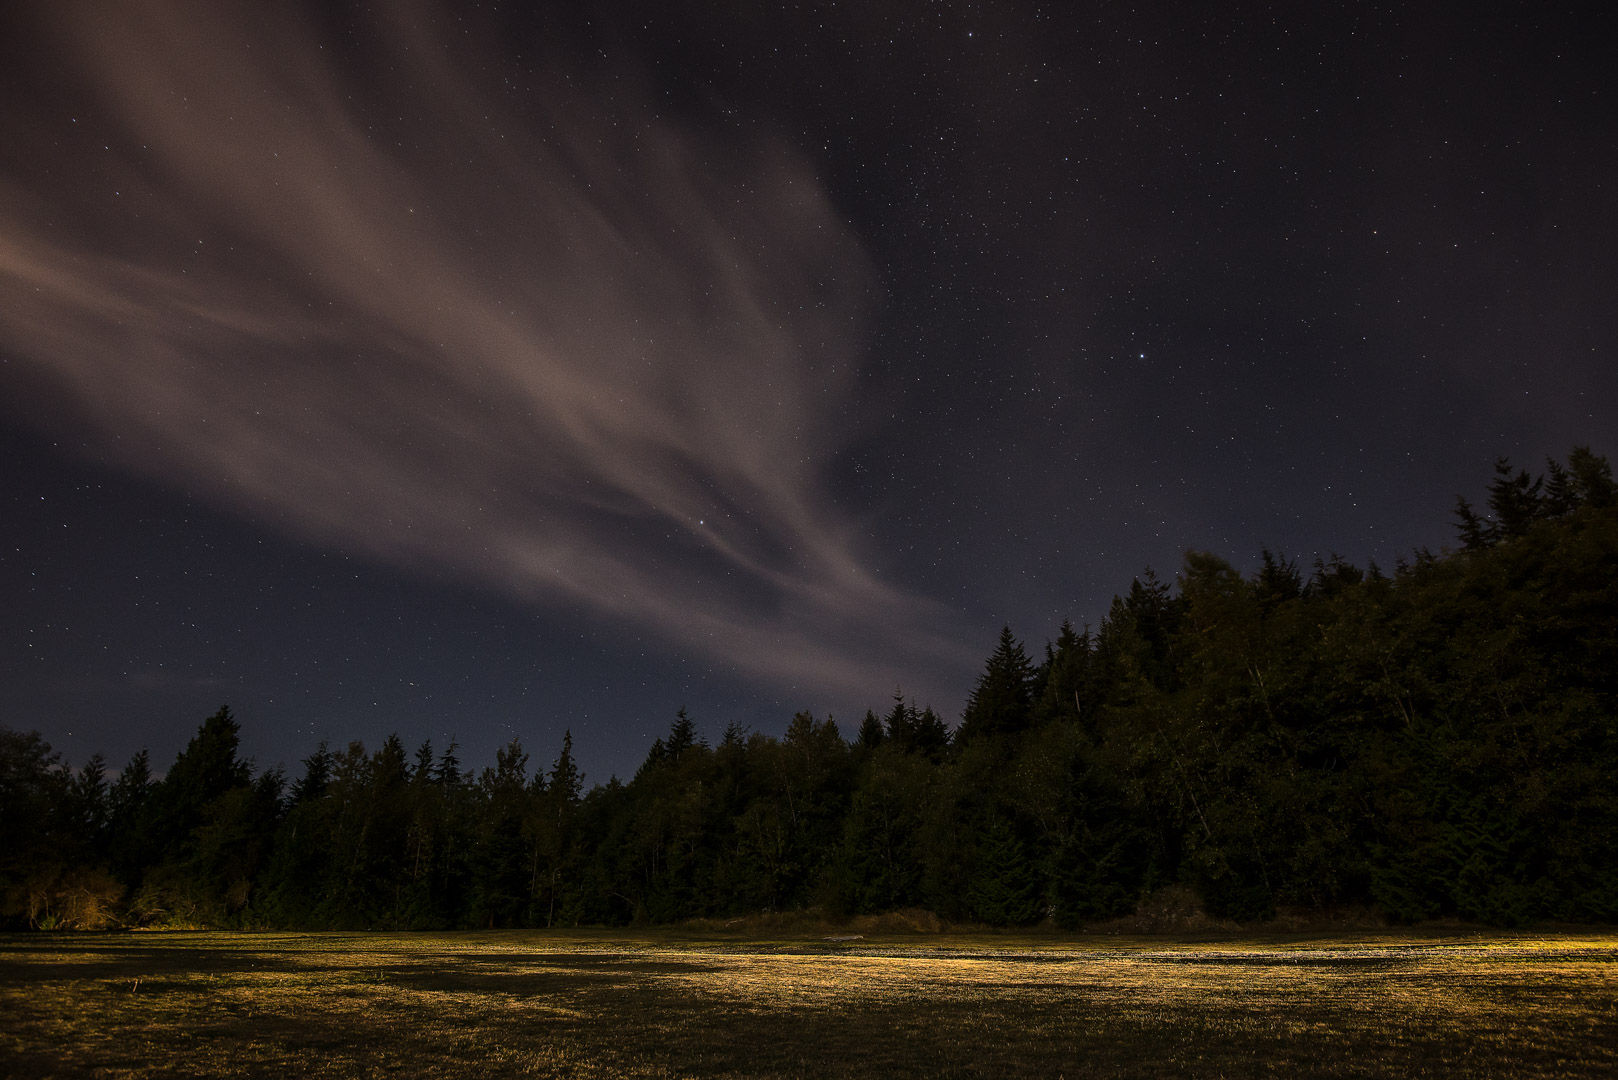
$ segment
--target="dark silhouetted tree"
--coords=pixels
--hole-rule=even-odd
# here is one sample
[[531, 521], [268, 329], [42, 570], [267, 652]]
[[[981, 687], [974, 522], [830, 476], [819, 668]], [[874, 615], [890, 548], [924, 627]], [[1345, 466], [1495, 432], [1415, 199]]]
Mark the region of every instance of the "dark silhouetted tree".
[[957, 736], [957, 742], [965, 743], [977, 738], [1013, 735], [1026, 729], [1031, 722], [1033, 668], [1021, 643], [1017, 641], [1008, 626], [1003, 628], [997, 645], [969, 698]]

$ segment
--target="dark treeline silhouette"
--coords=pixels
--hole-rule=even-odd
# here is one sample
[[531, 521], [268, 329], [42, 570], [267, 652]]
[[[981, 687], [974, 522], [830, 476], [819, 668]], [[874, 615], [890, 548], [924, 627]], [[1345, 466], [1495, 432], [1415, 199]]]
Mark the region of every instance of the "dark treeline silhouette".
[[780, 739], [731, 727], [711, 746], [682, 709], [632, 779], [583, 788], [568, 736], [547, 764], [513, 741], [481, 772], [464, 768], [454, 745], [318, 747], [293, 777], [244, 763], [228, 708], [207, 719], [158, 781], [144, 751], [111, 778], [100, 756], [69, 770], [38, 734], [0, 731], [0, 915], [14, 927], [139, 925], [340, 928], [536, 927], [676, 920], [817, 907], [830, 917], [919, 906], [955, 918], [1012, 926], [1048, 919], [1069, 928], [1125, 916], [1158, 890], [1190, 891], [1214, 917], [1259, 921], [1287, 909], [1370, 908], [1397, 922], [1449, 916], [1494, 923], [1618, 920], [1618, 500], [1608, 462], [1581, 448], [1537, 478], [1499, 462], [1485, 513], [1459, 502], [1460, 551], [1416, 554], [1389, 573], [1330, 557], [1306, 571], [1268, 550], [1250, 577], [1210, 553], [1189, 553], [1173, 585], [1145, 572], [1092, 631], [1067, 626], [1035, 657], [1004, 629], [956, 728], [901, 694], [848, 729], [800, 712]]

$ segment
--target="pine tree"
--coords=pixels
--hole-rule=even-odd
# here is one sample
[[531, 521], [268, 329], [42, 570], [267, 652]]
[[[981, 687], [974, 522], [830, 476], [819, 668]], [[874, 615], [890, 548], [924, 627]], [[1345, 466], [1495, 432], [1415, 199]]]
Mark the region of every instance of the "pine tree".
[[532, 865], [524, 828], [528, 808], [526, 767], [529, 757], [515, 736], [506, 746], [496, 750], [496, 766], [482, 770], [476, 787], [479, 796], [472, 870], [471, 924], [480, 928], [509, 927], [519, 925], [532, 897]]
[[579, 802], [582, 791], [583, 774], [578, 770], [572, 754], [572, 741], [570, 729], [565, 731], [559, 754], [553, 763], [548, 788], [551, 795], [571, 807]]
[[530, 890], [535, 902], [535, 922], [539, 920], [542, 910], [544, 926], [554, 926], [567, 907], [563, 889], [574, 891], [572, 881], [576, 872], [570, 853], [572, 842], [572, 824], [581, 800], [582, 777], [573, 758], [571, 731], [564, 731], [560, 752], [554, 762], [543, 797], [539, 802], [540, 815], [532, 824], [532, 865]]
[[332, 756], [326, 741], [322, 740], [315, 751], [302, 762], [305, 768], [304, 775], [294, 785], [292, 795], [294, 804], [307, 802], [324, 796], [331, 779]]
[[1268, 609], [1301, 596], [1303, 583], [1295, 561], [1290, 561], [1273, 553], [1266, 547], [1261, 552], [1261, 568], [1255, 576], [1254, 581], [1260, 601]]
[[459, 745], [452, 734], [450, 740], [439, 760], [435, 775], [436, 782], [443, 786], [452, 788], [461, 784], [466, 778], [459, 768], [460, 763], [456, 753]]
[[950, 747], [952, 742], [949, 727], [929, 704], [915, 715], [913, 730], [914, 745], [921, 754], [937, 762]]
[[886, 734], [901, 750], [911, 751], [917, 750], [915, 729], [917, 716], [913, 703], [907, 703], [901, 689], [896, 689], [893, 698], [893, 705], [885, 719]]
[[665, 746], [667, 757], [671, 760], [676, 760], [688, 750], [697, 745], [699, 741], [694, 724], [688, 716], [686, 708], [683, 706], [677, 710], [676, 718], [671, 727]]
[[1027, 728], [1031, 719], [1031, 696], [1033, 669], [1022, 644], [1014, 638], [1010, 626], [1002, 629], [996, 650], [989, 658], [984, 672], [970, 695], [956, 741], [964, 743], [982, 737], [1013, 735]]
[[1335, 552], [1331, 552], [1327, 560], [1316, 558], [1313, 572], [1305, 593], [1313, 597], [1329, 598], [1353, 586], [1360, 584], [1365, 579], [1365, 573]]
[[416, 751], [414, 766], [411, 770], [410, 776], [413, 782], [424, 783], [430, 781], [433, 775], [434, 753], [431, 740], [427, 738]]
[[647, 756], [637, 770], [634, 779], [638, 780], [650, 774], [670, 758], [663, 739], [658, 736], [653, 742], [648, 751]]
[[1553, 458], [1546, 458], [1546, 476], [1542, 508], [1547, 517], [1562, 517], [1574, 511], [1580, 503], [1579, 491], [1573, 475]]
[[867, 710], [858, 732], [857, 745], [868, 751], [874, 749], [884, 741], [884, 732], [882, 722], [872, 710]]
[[1010, 823], [1001, 814], [991, 814], [984, 826], [977, 830], [977, 858], [967, 891], [973, 914], [982, 921], [995, 925], [1016, 925], [1030, 923], [1039, 916], [1039, 881], [1021, 840]]
[[148, 751], [143, 748], [130, 759], [109, 791], [109, 818], [108, 827], [110, 859], [116, 874], [127, 886], [136, 886], [145, 867], [153, 860], [155, 847], [148, 825], [149, 799], [154, 785], [151, 775]]
[[1454, 512], [1457, 531], [1465, 549], [1474, 551], [1486, 548], [1496, 541], [1496, 530], [1478, 515], [1469, 501], [1461, 496], [1457, 496], [1457, 503]]
[[99, 861], [103, 853], [110, 816], [110, 803], [108, 787], [105, 778], [105, 757], [98, 752], [92, 755], [73, 777], [69, 784], [70, 813], [73, 827], [84, 857]]
[[1610, 465], [1605, 457], [1592, 453], [1587, 446], [1575, 446], [1568, 457], [1568, 469], [1572, 476], [1581, 503], [1599, 509], [1618, 505], [1618, 485], [1614, 481]]
[[1078, 720], [1090, 727], [1093, 723], [1094, 701], [1087, 709], [1084, 701], [1092, 655], [1088, 628], [1082, 633], [1075, 631], [1070, 620], [1064, 620], [1055, 643], [1047, 646], [1044, 683], [1036, 711], [1040, 723]]
[[239, 726], [226, 705], [205, 720], [171, 767], [153, 795], [156, 812], [156, 836], [165, 843], [169, 857], [180, 858], [190, 845], [191, 833], [202, 821], [207, 807], [233, 789], [247, 786], [251, 777], [248, 763], [238, 759]]
[[1542, 479], [1532, 478], [1526, 470], [1513, 471], [1507, 458], [1501, 457], [1495, 463], [1496, 478], [1489, 485], [1489, 503], [1499, 538], [1508, 539], [1522, 536], [1528, 528], [1542, 513]]

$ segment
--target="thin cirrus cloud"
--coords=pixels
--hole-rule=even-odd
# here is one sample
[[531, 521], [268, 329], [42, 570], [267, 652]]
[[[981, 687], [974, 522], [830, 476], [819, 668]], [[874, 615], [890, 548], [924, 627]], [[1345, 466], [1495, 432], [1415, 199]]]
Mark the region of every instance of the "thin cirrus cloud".
[[[591, 97], [562, 76], [520, 102], [466, 76], [425, 9], [381, 27], [364, 57], [335, 63], [336, 46], [271, 4], [51, 4], [34, 93], [60, 106], [10, 118], [0, 201], [0, 343], [36, 389], [47, 386], [123, 465], [200, 488], [226, 504], [313, 538], [402, 563], [445, 567], [521, 595], [606, 615], [770, 681], [839, 696], [954, 677], [971, 661], [948, 608], [884, 583], [862, 555], [862, 533], [825, 491], [825, 468], [850, 434], [860, 315], [872, 278], [859, 246], [804, 163], [778, 142], [722, 148], [660, 121], [623, 91]], [[373, 66], [362, 86], [352, 66]]]

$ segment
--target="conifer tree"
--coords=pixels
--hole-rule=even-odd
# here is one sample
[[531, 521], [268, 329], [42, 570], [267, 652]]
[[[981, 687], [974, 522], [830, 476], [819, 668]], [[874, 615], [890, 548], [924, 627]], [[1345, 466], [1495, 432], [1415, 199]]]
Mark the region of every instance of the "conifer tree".
[[305, 768], [304, 774], [294, 785], [292, 795], [294, 804], [304, 803], [322, 797], [331, 781], [332, 763], [332, 755], [326, 741], [322, 740], [313, 753], [302, 761]]
[[857, 744], [862, 748], [868, 751], [874, 749], [884, 741], [884, 732], [882, 722], [873, 711], [868, 709], [859, 729], [857, 737]]
[[415, 756], [415, 762], [410, 774], [412, 781], [422, 783], [430, 782], [433, 774], [434, 758], [433, 746], [430, 739], [426, 739], [417, 750]]
[[1571, 473], [1553, 458], [1547, 458], [1543, 501], [1542, 506], [1545, 516], [1560, 517], [1575, 511], [1581, 501], [1575, 479]]
[[105, 757], [97, 751], [78, 770], [70, 772], [66, 787], [65, 818], [71, 838], [70, 847], [61, 854], [76, 863], [100, 867], [104, 865], [108, 852], [108, 829], [110, 816], [109, 791], [105, 776]]
[[565, 733], [558, 756], [553, 763], [549, 779], [548, 792], [567, 806], [576, 805], [581, 797], [583, 776], [579, 771], [573, 758], [571, 732], [569, 728]]
[[676, 716], [664, 745], [667, 757], [672, 760], [676, 760], [685, 752], [698, 744], [699, 740], [693, 723], [689, 717], [686, 709], [683, 705], [677, 711]]
[[454, 735], [451, 735], [450, 740], [439, 759], [435, 775], [436, 782], [443, 786], [452, 788], [461, 784], [467, 778], [460, 769], [460, 762], [456, 752], [459, 747]]
[[1024, 846], [1011, 824], [1002, 814], [991, 814], [977, 831], [978, 849], [968, 892], [973, 914], [982, 921], [995, 925], [1016, 925], [1029, 923], [1039, 916], [1039, 879]]
[[637, 770], [634, 779], [638, 780], [648, 775], [669, 759], [669, 755], [663, 737], [656, 737], [649, 749], [647, 756]]
[[208, 806], [231, 790], [247, 786], [251, 775], [248, 764], [238, 758], [239, 728], [228, 706], [222, 706], [215, 714], [206, 719], [173, 764], [153, 795], [156, 810], [155, 833], [171, 858], [182, 858], [190, 847], [192, 830], [201, 824]]
[[1614, 482], [1610, 464], [1606, 458], [1595, 454], [1586, 446], [1575, 446], [1568, 458], [1568, 470], [1572, 476], [1580, 503], [1602, 510], [1618, 504], [1618, 485]]
[[1033, 669], [1022, 644], [1014, 638], [1010, 626], [1002, 628], [998, 643], [968, 700], [956, 741], [964, 743], [981, 737], [1013, 735], [1027, 728], [1031, 719], [1031, 697]]
[[137, 886], [143, 869], [153, 860], [154, 844], [148, 827], [149, 799], [153, 786], [148, 751], [143, 747], [126, 764], [109, 791], [109, 817], [108, 828], [111, 862], [119, 878], [126, 886]]
[[1489, 485], [1489, 505], [1495, 524], [1496, 534], [1499, 539], [1509, 539], [1522, 536], [1533, 522], [1541, 516], [1542, 507], [1541, 492], [1543, 480], [1531, 477], [1526, 470], [1513, 471], [1508, 459], [1502, 456], [1495, 463], [1495, 478]]
[[1260, 602], [1268, 609], [1301, 596], [1303, 589], [1303, 582], [1296, 563], [1263, 548], [1261, 552], [1261, 567], [1255, 576], [1254, 582]]
[[1076, 720], [1093, 727], [1094, 701], [1087, 710], [1083, 699], [1086, 695], [1091, 655], [1091, 642], [1088, 630], [1076, 632], [1070, 620], [1064, 620], [1054, 645], [1048, 645], [1043, 685], [1036, 711], [1040, 723]]

